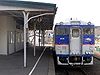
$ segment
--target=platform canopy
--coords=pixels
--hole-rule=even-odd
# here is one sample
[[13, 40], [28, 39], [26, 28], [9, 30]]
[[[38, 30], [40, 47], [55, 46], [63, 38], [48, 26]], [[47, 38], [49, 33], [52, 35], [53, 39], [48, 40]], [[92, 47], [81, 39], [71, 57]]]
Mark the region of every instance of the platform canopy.
[[[16, 22], [16, 29], [22, 29], [24, 33], [24, 60], [23, 64], [24, 62], [24, 67], [28, 66], [27, 65], [26, 56], [26, 44], [28, 36], [28, 34], [25, 34], [29, 31], [27, 30], [33, 30], [34, 34], [34, 57], [35, 55], [35, 40], [36, 42], [35, 37], [35, 31], [38, 30], [39, 30], [39, 40], [40, 38], [40, 31], [44, 32], [43, 33], [42, 37], [43, 35], [43, 39], [45, 34], [44, 33], [45, 30], [52, 30], [54, 19], [56, 12], [57, 9], [56, 4], [45, 3], [35, 2], [18, 1], [0, 1], [0, 16], [5, 15], [13, 17]], [[39, 42], [40, 44], [40, 41]]]
[[0, 1], [0, 15], [4, 14], [5, 15], [9, 15], [13, 17], [16, 21], [18, 23], [20, 23], [15, 27], [19, 28], [23, 28], [24, 22], [24, 20], [22, 19], [24, 19], [22, 11], [29, 12], [29, 17], [28, 18], [32, 17], [33, 16], [39, 15], [40, 14], [49, 13], [53, 13], [53, 15], [45, 15], [34, 19], [30, 20], [28, 26], [29, 24], [29, 29], [34, 29], [34, 22], [36, 25], [36, 29], [39, 29], [41, 27], [42, 30], [51, 30], [53, 26], [54, 19], [56, 12], [57, 9], [56, 4], [46, 3], [35, 2], [21, 1]]

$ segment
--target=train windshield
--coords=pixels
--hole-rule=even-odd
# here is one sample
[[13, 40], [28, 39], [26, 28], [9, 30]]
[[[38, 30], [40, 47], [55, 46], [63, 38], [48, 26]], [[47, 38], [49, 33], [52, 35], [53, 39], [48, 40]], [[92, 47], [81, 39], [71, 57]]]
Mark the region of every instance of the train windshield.
[[83, 34], [89, 34], [87, 35], [91, 34], [94, 34], [94, 29], [92, 28], [83, 28]]
[[62, 28], [58, 27], [57, 29], [56, 27], [56, 35], [68, 35], [69, 33], [69, 28], [65, 27], [67, 28]]
[[72, 37], [79, 37], [79, 29], [73, 29], [72, 32]]

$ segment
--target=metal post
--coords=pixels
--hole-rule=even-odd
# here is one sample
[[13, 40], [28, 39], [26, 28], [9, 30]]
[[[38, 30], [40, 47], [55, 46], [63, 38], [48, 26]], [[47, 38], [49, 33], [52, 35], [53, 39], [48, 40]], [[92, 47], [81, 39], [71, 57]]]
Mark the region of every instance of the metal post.
[[26, 15], [24, 11], [23, 15], [24, 13], [24, 67], [26, 67], [26, 28], [25, 24], [26, 20]]
[[40, 46], [40, 27], [39, 29], [39, 48]]
[[43, 30], [41, 30], [41, 46], [43, 46]]
[[45, 42], [44, 38], [45, 40], [44, 34], [45, 36], [44, 31], [44, 29], [42, 33], [43, 33], [43, 47], [44, 45], [44, 40]]
[[43, 45], [43, 34], [42, 33], [43, 33], [41, 29], [41, 45], [42, 47]]
[[28, 31], [30, 29], [26, 29], [26, 43], [27, 43], [29, 38], [27, 37], [29, 36]]
[[36, 25], [34, 23], [34, 57], [36, 55], [36, 51], [35, 47], [36, 41], [36, 35], [35, 37], [36, 33], [35, 35]]
[[25, 64], [27, 64], [26, 59], [26, 29], [27, 27], [25, 26], [28, 26], [28, 23], [25, 22], [27, 22], [29, 13], [25, 13], [23, 10], [24, 20], [24, 67], [28, 66]]
[[42, 32], [41, 35], [41, 46], [43, 46], [43, 30], [40, 32]]

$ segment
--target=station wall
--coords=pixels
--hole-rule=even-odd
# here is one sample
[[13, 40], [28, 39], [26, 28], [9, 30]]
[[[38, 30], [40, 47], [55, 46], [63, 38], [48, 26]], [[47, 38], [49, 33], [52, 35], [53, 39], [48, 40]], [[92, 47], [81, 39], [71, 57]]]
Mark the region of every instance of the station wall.
[[23, 37], [24, 35], [23, 31], [18, 29], [16, 29], [16, 41], [15, 50], [18, 51], [23, 49], [24, 47], [24, 37]]
[[6, 27], [7, 25], [6, 20], [6, 16], [0, 16], [0, 54], [8, 55], [7, 54], [7, 36]]
[[7, 16], [3, 15], [1, 16], [0, 17], [0, 55], [6, 55], [11, 54], [22, 49], [23, 49], [23, 40], [22, 42], [23, 38], [22, 40], [23, 36], [23, 30], [20, 30], [16, 29], [16, 22], [14, 18], [10, 16], [5, 15]]

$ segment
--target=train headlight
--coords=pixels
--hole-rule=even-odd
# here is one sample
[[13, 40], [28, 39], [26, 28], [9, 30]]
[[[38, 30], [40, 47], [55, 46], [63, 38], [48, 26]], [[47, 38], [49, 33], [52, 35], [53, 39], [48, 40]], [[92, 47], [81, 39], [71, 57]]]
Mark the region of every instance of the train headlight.
[[91, 54], [91, 52], [88, 52], [88, 54]]
[[85, 54], [93, 54], [93, 51], [86, 51]]
[[93, 52], [89, 51], [86, 51], [85, 54], [91, 54]]
[[85, 54], [89, 54], [90, 53], [86, 51]]
[[90, 45], [89, 50], [93, 50], [93, 47], [91, 46]]
[[89, 49], [90, 54], [93, 54], [94, 47], [92, 46], [90, 46]]

